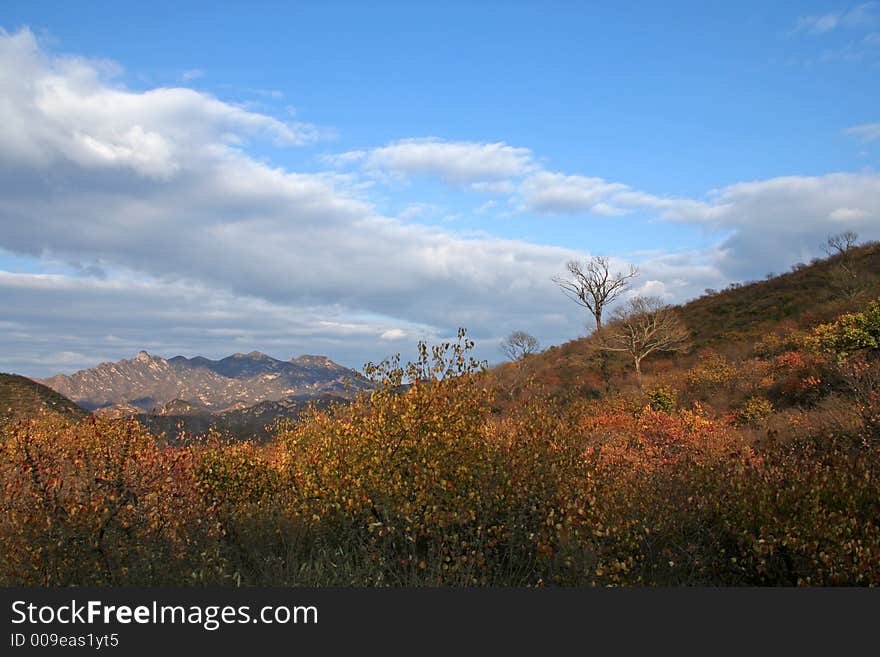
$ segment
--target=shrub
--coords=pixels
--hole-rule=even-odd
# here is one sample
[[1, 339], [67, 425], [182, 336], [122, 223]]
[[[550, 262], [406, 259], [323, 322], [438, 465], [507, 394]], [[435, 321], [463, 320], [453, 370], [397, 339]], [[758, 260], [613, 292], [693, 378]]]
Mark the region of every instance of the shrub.
[[816, 327], [807, 342], [814, 347], [837, 355], [842, 358], [851, 353], [862, 350], [877, 350], [880, 346], [880, 301], [872, 301], [864, 311], [842, 315], [837, 321]]
[[685, 379], [689, 386], [696, 388], [719, 388], [728, 385], [736, 378], [736, 368], [728, 362], [725, 357], [711, 350], [706, 350], [701, 356], [700, 362], [685, 373]]
[[[242, 584], [307, 585], [797, 585], [880, 584], [880, 457], [877, 360], [864, 353], [838, 364], [834, 356], [792, 350], [770, 360], [736, 364], [711, 354], [692, 371], [696, 381], [713, 381], [751, 396], [738, 405], [733, 425], [694, 402], [692, 409], [675, 409], [675, 389], [664, 385], [649, 391], [649, 407], [640, 393], [564, 401], [534, 392], [500, 414], [493, 411], [493, 395], [479, 363], [469, 356], [473, 343], [462, 333], [457, 341], [431, 348], [421, 343], [416, 361], [402, 365], [398, 357], [366, 368], [379, 385], [346, 407], [312, 411], [295, 426], [282, 427], [268, 446], [212, 440], [186, 447], [161, 445], [135, 422], [103, 420], [12, 424], [0, 432], [0, 554], [4, 554], [0, 585]], [[785, 422], [788, 439], [759, 442], [754, 426], [774, 411], [768, 399], [754, 390], [769, 376], [773, 387], [800, 378], [814, 362], [839, 370], [833, 402], [847, 405], [847, 431], [817, 429], [828, 405], [773, 417], [769, 424]], [[751, 382], [746, 386], [735, 383], [744, 371]]]
[[774, 408], [772, 404], [769, 400], [759, 397], [750, 397], [735, 413], [735, 419], [738, 424], [756, 426], [763, 420], [774, 413]]
[[670, 412], [675, 408], [677, 400], [677, 391], [673, 388], [669, 386], [658, 386], [646, 392], [651, 408], [656, 411]]
[[216, 525], [196, 490], [191, 450], [162, 447], [135, 420], [118, 422], [92, 418], [74, 425], [55, 420], [17, 423], [7, 428], [0, 449], [0, 473], [3, 485], [0, 495], [0, 549], [6, 558], [0, 580], [6, 585], [58, 586], [73, 585], [176, 584], [214, 582], [220, 565], [215, 551]]

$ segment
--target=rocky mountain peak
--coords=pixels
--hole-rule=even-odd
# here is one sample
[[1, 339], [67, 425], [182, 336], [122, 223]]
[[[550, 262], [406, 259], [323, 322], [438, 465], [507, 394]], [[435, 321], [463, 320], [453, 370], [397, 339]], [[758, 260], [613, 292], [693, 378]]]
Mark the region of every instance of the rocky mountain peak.
[[252, 351], [246, 354], [240, 353], [236, 353], [232, 354], [229, 358], [239, 359], [260, 360], [272, 359], [264, 353], [257, 351]]
[[238, 353], [217, 361], [197, 356], [191, 359], [179, 356], [167, 360], [142, 350], [133, 359], [105, 364], [67, 376], [61, 375], [43, 380], [43, 383], [88, 409], [135, 407], [148, 412], [172, 403], [167, 414], [187, 414], [182, 405], [206, 411], [218, 412], [227, 409], [243, 407], [266, 401], [276, 402], [294, 396], [314, 397], [325, 394], [338, 395], [351, 395], [349, 381], [356, 381], [359, 386], [367, 385], [356, 372], [347, 369], [322, 356], [303, 356], [288, 362], [275, 359], [261, 352]]
[[305, 354], [295, 358], [291, 358], [289, 362], [306, 367], [315, 367], [335, 369], [343, 369], [342, 367], [327, 357], [318, 355], [309, 355]]

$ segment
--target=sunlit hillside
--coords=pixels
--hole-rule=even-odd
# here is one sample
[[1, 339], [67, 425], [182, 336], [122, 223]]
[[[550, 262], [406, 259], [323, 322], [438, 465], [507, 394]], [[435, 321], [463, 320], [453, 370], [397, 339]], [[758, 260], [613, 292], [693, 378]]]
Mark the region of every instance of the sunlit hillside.
[[[646, 585], [880, 585], [880, 259], [876, 244], [852, 252], [856, 275], [841, 280], [835, 257], [798, 268], [790, 274], [713, 293], [669, 311], [687, 328], [689, 338], [675, 354], [650, 354], [638, 376], [626, 353], [605, 351], [602, 335], [572, 341], [486, 372], [471, 356], [472, 343], [463, 331], [456, 342], [422, 347], [408, 365], [392, 360], [366, 368], [378, 388], [363, 392], [353, 403], [322, 408], [276, 427], [269, 443], [228, 441], [211, 435], [184, 445], [168, 446], [132, 420], [41, 418], [8, 423], [0, 447], [0, 549], [6, 555], [0, 580], [3, 585], [108, 585], [112, 584], [565, 586]], [[620, 329], [612, 320], [603, 336]]]
[[88, 412], [65, 397], [45, 386], [19, 375], [0, 373], [0, 424], [17, 419], [24, 419], [53, 414], [72, 419], [80, 419], [87, 416]]

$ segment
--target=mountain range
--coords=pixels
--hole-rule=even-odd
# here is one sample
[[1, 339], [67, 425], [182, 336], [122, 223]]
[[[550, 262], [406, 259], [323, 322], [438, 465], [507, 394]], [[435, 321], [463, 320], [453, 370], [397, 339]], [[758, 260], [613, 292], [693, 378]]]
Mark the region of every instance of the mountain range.
[[346, 398], [369, 384], [360, 374], [342, 366], [325, 357], [308, 355], [281, 361], [259, 352], [237, 354], [218, 360], [201, 357], [189, 358], [178, 356], [168, 359], [141, 351], [132, 359], [109, 362], [68, 375], [61, 374], [38, 381], [89, 410], [109, 414], [162, 413], [167, 404], [180, 400], [196, 411], [217, 413], [242, 409], [263, 402], [297, 398], [303, 399], [329, 395]]
[[157, 432], [203, 432], [213, 427], [239, 436], [264, 433], [266, 426], [281, 418], [294, 419], [311, 404], [326, 405], [334, 401], [345, 402], [370, 384], [362, 375], [323, 356], [305, 355], [283, 361], [255, 351], [247, 354], [237, 353], [217, 361], [199, 356], [192, 358], [177, 356], [167, 359], [141, 350], [134, 358], [105, 363], [67, 375], [61, 374], [37, 381], [89, 411], [112, 417], [133, 416]]

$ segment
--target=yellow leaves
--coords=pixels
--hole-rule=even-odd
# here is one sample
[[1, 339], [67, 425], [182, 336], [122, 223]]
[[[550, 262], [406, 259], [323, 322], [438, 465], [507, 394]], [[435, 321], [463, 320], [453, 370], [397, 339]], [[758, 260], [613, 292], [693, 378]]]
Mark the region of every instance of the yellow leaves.
[[[162, 447], [135, 425], [102, 423], [10, 435], [0, 445], [0, 546], [10, 559], [5, 583], [236, 582], [381, 584], [505, 584], [774, 583], [786, 577], [812, 582], [880, 582], [880, 529], [868, 519], [880, 517], [876, 450], [861, 460], [829, 448], [820, 454], [745, 449], [742, 432], [700, 408], [659, 411], [614, 399], [561, 406], [542, 399], [496, 416], [488, 393], [469, 375], [440, 378], [423, 379], [406, 392], [384, 388], [346, 408], [314, 412], [299, 425], [283, 427], [270, 446], [212, 441], [191, 448]], [[113, 556], [109, 569], [89, 546], [97, 546]], [[315, 564], [312, 579], [300, 579]]]

